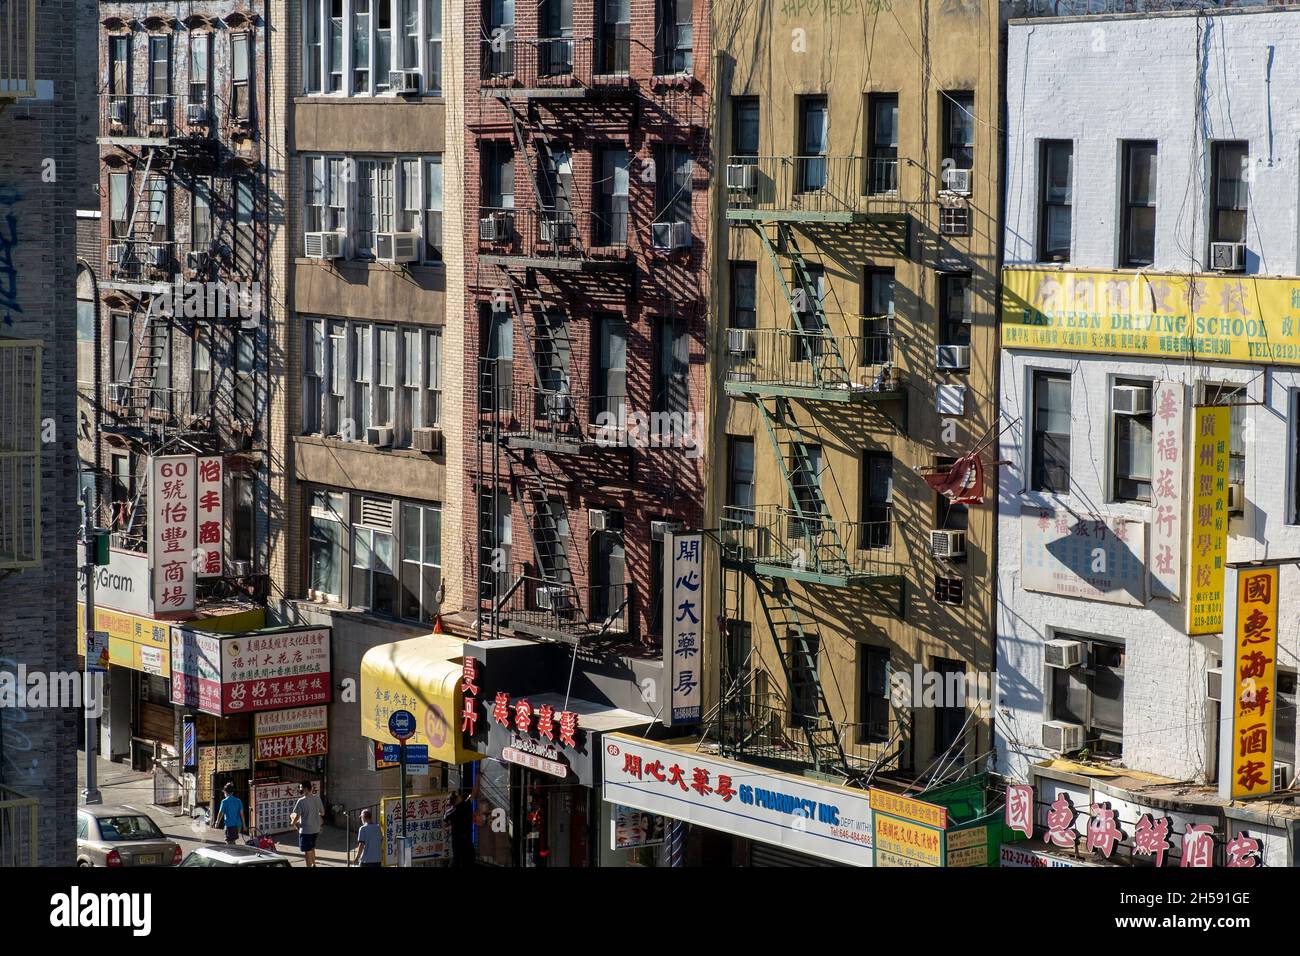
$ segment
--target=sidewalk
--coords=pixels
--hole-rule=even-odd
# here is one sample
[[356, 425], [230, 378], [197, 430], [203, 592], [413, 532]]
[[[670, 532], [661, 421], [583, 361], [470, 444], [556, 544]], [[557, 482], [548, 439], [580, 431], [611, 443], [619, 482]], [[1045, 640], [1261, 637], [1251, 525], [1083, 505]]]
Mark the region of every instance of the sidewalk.
[[[180, 843], [183, 855], [202, 845], [225, 845], [221, 830], [203, 827], [187, 816], [176, 815], [173, 809], [152, 806], [153, 782], [151, 773], [132, 771], [129, 765], [111, 762], [101, 757], [96, 761], [97, 784], [104, 804], [121, 805], [147, 813], [166, 835]], [[347, 865], [347, 835], [344, 829], [327, 824], [319, 835], [317, 846], [317, 865], [342, 867]], [[278, 852], [290, 858], [293, 866], [305, 866], [302, 853], [298, 850], [296, 833], [274, 834]], [[78, 751], [78, 804], [85, 785], [85, 751]]]

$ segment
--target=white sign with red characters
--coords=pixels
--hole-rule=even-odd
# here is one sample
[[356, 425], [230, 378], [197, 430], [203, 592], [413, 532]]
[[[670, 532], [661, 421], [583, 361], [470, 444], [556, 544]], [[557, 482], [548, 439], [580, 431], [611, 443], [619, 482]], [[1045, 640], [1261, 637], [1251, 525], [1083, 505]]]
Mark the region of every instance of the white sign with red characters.
[[602, 739], [603, 799], [608, 802], [657, 814], [838, 862], [865, 867], [873, 866], [872, 815], [868, 793], [760, 768], [678, 747], [672, 747], [621, 734], [606, 734]]
[[254, 758], [259, 761], [272, 761], [324, 755], [328, 754], [328, 738], [327, 731], [322, 731], [281, 734], [257, 737]]
[[197, 537], [196, 556], [197, 578], [221, 577], [223, 571], [223, 536], [224, 476], [223, 459], [219, 456], [197, 458], [196, 533]]
[[149, 510], [149, 551], [152, 574], [152, 596], [155, 613], [163, 614], [193, 610], [195, 605], [195, 556], [196, 460], [194, 455], [150, 457], [148, 490]]
[[330, 630], [326, 628], [309, 628], [246, 634], [222, 640], [222, 700], [224, 714], [242, 713], [328, 703], [333, 699], [330, 672]]

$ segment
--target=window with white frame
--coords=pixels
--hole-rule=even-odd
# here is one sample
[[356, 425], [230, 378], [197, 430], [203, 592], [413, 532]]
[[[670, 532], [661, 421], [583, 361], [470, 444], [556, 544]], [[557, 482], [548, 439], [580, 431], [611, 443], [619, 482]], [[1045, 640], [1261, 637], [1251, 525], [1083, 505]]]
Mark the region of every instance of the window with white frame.
[[439, 426], [442, 416], [442, 329], [326, 320], [307, 316], [304, 320], [303, 343], [304, 355], [302, 433], [341, 437], [345, 440], [366, 440], [365, 428], [393, 426], [392, 448], [411, 447], [414, 428]]
[[251, 86], [252, 58], [252, 33], [248, 31], [232, 33], [230, 38], [231, 46], [231, 109], [233, 118], [238, 122], [250, 122], [252, 112]]
[[1152, 433], [1153, 429], [1152, 398], [1152, 384], [1149, 380], [1115, 379], [1112, 388], [1112, 425], [1114, 440], [1114, 468], [1113, 495], [1115, 500], [1143, 502], [1150, 502], [1153, 467]]
[[304, 0], [302, 35], [302, 91], [308, 94], [331, 93], [359, 96], [370, 96], [392, 92], [390, 74], [401, 71], [418, 75], [424, 94], [439, 95], [442, 87], [442, 0]]
[[399, 533], [401, 540], [401, 601], [398, 614], [402, 619], [431, 623], [438, 609], [438, 593], [441, 581], [441, 510], [439, 505], [422, 505], [405, 501], [400, 504], [401, 518]]
[[405, 232], [417, 235], [425, 264], [442, 261], [443, 166], [441, 156], [364, 157], [308, 155], [303, 157], [303, 232], [345, 232], [350, 238], [347, 256], [361, 261], [375, 258], [376, 233]]
[[212, 34], [206, 32], [193, 32], [189, 38], [189, 102], [207, 107], [208, 102], [209, 78], [209, 64]]
[[313, 491], [311, 497], [309, 531], [309, 594], [315, 598], [338, 601], [342, 599], [342, 572], [345, 550], [345, 531], [346, 501], [343, 492]]

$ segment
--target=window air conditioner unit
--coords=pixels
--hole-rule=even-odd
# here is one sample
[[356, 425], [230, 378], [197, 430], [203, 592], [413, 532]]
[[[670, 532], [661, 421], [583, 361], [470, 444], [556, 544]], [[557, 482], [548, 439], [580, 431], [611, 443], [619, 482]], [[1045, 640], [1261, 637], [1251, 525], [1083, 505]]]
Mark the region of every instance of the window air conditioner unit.
[[937, 559], [952, 560], [966, 557], [966, 532], [960, 530], [936, 529], [931, 531], [931, 556]]
[[202, 103], [188, 103], [186, 110], [186, 119], [188, 124], [193, 125], [201, 125], [208, 123], [208, 113], [206, 105]]
[[1288, 790], [1295, 778], [1295, 774], [1293, 765], [1276, 761], [1273, 766], [1273, 791], [1283, 791]]
[[592, 531], [603, 531], [608, 530], [611, 526], [611, 516], [609, 511], [601, 509], [588, 509], [588, 517], [589, 529]]
[[109, 101], [109, 118], [111, 123], [115, 125], [125, 125], [127, 121], [128, 107], [128, 101], [124, 98], [118, 98]]
[[437, 454], [442, 452], [444, 447], [444, 437], [441, 427], [433, 427], [413, 428], [413, 444], [417, 451], [428, 454]]
[[754, 355], [754, 339], [753, 330], [749, 329], [732, 328], [727, 330], [728, 352], [732, 355]]
[[253, 573], [252, 562], [244, 559], [239, 561], [231, 561], [228, 566], [228, 577], [247, 577]]
[[1207, 699], [1222, 702], [1222, 667], [1215, 667], [1207, 670], [1206, 675], [1206, 695]]
[[120, 265], [125, 257], [125, 243], [114, 243], [107, 246], [107, 260], [109, 264], [116, 265]]
[[1085, 729], [1082, 725], [1060, 721], [1047, 721], [1042, 724], [1041, 738], [1043, 748], [1056, 753], [1065, 754], [1077, 751], [1083, 748], [1085, 737]]
[[324, 259], [333, 259], [341, 257], [342, 251], [342, 237], [338, 232], [305, 232], [305, 254], [307, 258]]
[[1060, 669], [1068, 669], [1080, 666], [1083, 661], [1084, 646], [1082, 642], [1072, 640], [1059, 639], [1046, 641], [1044, 645], [1044, 663], [1049, 667]]
[[1244, 513], [1244, 486], [1242, 482], [1229, 482], [1227, 487], [1228, 509], [1229, 513], [1239, 515]]
[[936, 368], [942, 370], [968, 369], [970, 365], [970, 347], [961, 345], [938, 345], [936, 349]]
[[543, 213], [543, 218], [539, 221], [541, 242], [559, 244], [572, 243], [576, 236], [576, 224], [572, 219], [553, 213]]
[[390, 426], [369, 426], [366, 431], [366, 437], [367, 443], [379, 448], [391, 448], [393, 440], [393, 433], [394, 429]]
[[692, 241], [690, 222], [661, 222], [651, 224], [651, 238], [653, 248], [660, 250], [673, 250], [689, 248]]
[[417, 232], [395, 232], [393, 233], [377, 233], [375, 237], [376, 249], [376, 257], [378, 261], [390, 263], [405, 263], [418, 261], [420, 238]]
[[652, 520], [650, 523], [651, 540], [663, 541], [669, 533], [677, 534], [684, 530], [683, 522], [662, 520]]
[[421, 79], [419, 70], [403, 70], [389, 72], [389, 86], [392, 91], [400, 95], [415, 95], [420, 93]]
[[970, 195], [971, 189], [971, 170], [950, 168], [942, 171], [942, 186], [945, 191], [962, 195]]
[[550, 586], [537, 587], [536, 596], [538, 609], [559, 612], [566, 612], [572, 609], [571, 596], [566, 588]]
[[168, 248], [165, 244], [157, 243], [149, 245], [149, 263], [151, 267], [159, 269], [164, 268], [168, 262]]
[[164, 124], [168, 121], [169, 107], [169, 103], [166, 97], [151, 97], [149, 101], [149, 120], [151, 125], [159, 125]]
[[208, 251], [204, 250], [188, 250], [186, 253], [186, 269], [192, 272], [201, 272], [207, 268], [210, 260], [210, 255]]
[[108, 400], [112, 404], [125, 406], [129, 403], [130, 391], [130, 383], [121, 382], [108, 384]]
[[509, 221], [506, 215], [501, 213], [497, 213], [480, 219], [479, 237], [481, 242], [503, 242], [507, 240], [508, 236]]
[[1215, 271], [1235, 272], [1244, 270], [1245, 260], [1245, 243], [1215, 242], [1211, 244], [1210, 257], [1210, 268]]
[[1112, 389], [1112, 404], [1114, 412], [1118, 414], [1137, 415], [1143, 415], [1151, 413], [1151, 389], [1142, 387], [1125, 385], [1115, 385]]
[[755, 189], [756, 166], [752, 164], [729, 164], [726, 168], [726, 184], [728, 189], [751, 192]]

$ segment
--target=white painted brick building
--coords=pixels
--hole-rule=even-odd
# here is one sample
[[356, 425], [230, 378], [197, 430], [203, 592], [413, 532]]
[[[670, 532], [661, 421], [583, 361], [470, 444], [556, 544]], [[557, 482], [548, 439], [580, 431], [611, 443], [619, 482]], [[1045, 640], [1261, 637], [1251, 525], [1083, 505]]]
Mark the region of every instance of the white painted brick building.
[[[1300, 40], [1300, 10], [1255, 9], [1203, 15], [1173, 14], [1012, 21], [1007, 29], [1005, 265], [1109, 273], [1143, 291], [1163, 273], [1201, 274], [1207, 271], [1217, 141], [1246, 142], [1245, 275], [1298, 275], [1297, 202], [1300, 183]], [[1189, 506], [1185, 489], [1180, 516], [1183, 566], [1181, 601], [1149, 596], [1137, 607], [1023, 588], [1021, 506], [1043, 506], [1078, 515], [1127, 517], [1152, 524], [1152, 505], [1116, 497], [1126, 485], [1116, 465], [1118, 418], [1112, 411], [1116, 378], [1183, 383], [1189, 436], [1193, 407], [1219, 386], [1245, 386], [1233, 429], [1245, 504], [1229, 524], [1228, 561], [1300, 556], [1300, 522], [1296, 465], [1300, 366], [1210, 363], [1188, 354], [1180, 358], [1007, 347], [1001, 355], [1001, 422], [999, 483], [997, 748], [999, 768], [1022, 779], [1029, 764], [1054, 755], [1042, 746], [1042, 724], [1058, 716], [1059, 676], [1044, 663], [1044, 641], [1065, 636], [1102, 639], [1121, 649], [1122, 765], [1182, 780], [1210, 781], [1216, 772], [1217, 704], [1206, 697], [1206, 671], [1219, 663], [1219, 635], [1189, 636], [1185, 628]], [[1066, 372], [1069, 384], [1069, 490], [1035, 491], [1035, 470], [1035, 371]], [[1292, 696], [1279, 702], [1276, 759], [1295, 763], [1294, 678], [1300, 622], [1300, 569], [1282, 570], [1278, 665]], [[1141, 205], [1154, 198], [1154, 248], [1123, 239], [1137, 215], [1125, 174], [1126, 142], [1156, 143], [1156, 181]], [[1062, 226], [1050, 237], [1044, 222], [1063, 218], [1045, 208], [1048, 141], [1070, 142], [1068, 251], [1054, 258], [1068, 231]]]

